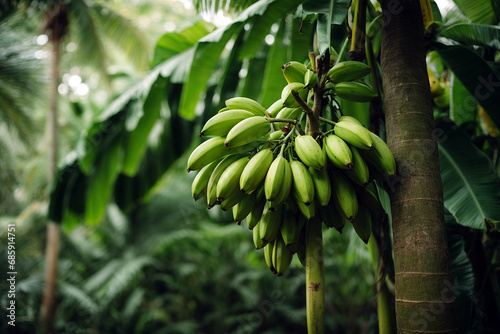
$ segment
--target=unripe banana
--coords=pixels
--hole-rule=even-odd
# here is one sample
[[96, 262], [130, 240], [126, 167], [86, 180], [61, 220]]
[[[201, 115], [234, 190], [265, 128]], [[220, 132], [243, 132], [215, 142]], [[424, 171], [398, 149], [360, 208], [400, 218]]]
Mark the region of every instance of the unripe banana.
[[254, 116], [241, 121], [232, 128], [228, 133], [224, 142], [225, 147], [236, 147], [251, 143], [270, 132], [271, 128], [270, 122], [264, 117], [258, 116]]
[[332, 171], [331, 175], [333, 187], [332, 196], [335, 206], [339, 213], [345, 218], [352, 222], [356, 216], [358, 209], [358, 202], [355, 191], [351, 183], [345, 176], [338, 172]]
[[299, 248], [301, 243], [303, 242], [302, 240], [304, 231], [303, 226], [305, 225], [306, 219], [303, 215], [299, 215], [297, 218], [297, 222], [296, 233], [295, 232], [293, 243], [288, 246], [290, 250], [293, 254], [297, 252]]
[[374, 212], [383, 212], [384, 210], [376, 194], [367, 188], [359, 188], [357, 191], [357, 196], [359, 203], [365, 206], [369, 211]]
[[256, 101], [249, 98], [243, 97], [234, 97], [225, 101], [226, 106], [230, 109], [241, 109], [246, 110], [253, 113], [254, 115], [259, 116], [265, 116], [266, 114], [266, 109]]
[[260, 236], [260, 222], [258, 222], [258, 224], [252, 229], [253, 241], [254, 245], [256, 249], [260, 249], [265, 246], [262, 241], [261, 237]]
[[309, 167], [309, 173], [311, 174], [314, 185], [315, 191], [315, 197], [317, 201], [320, 206], [325, 206], [329, 203], [331, 195], [331, 185], [330, 178], [326, 169], [319, 171]]
[[275, 118], [276, 116], [283, 107], [283, 103], [280, 98], [278, 100], [274, 102], [271, 106], [267, 108], [267, 113], [270, 117]]
[[200, 136], [226, 136], [231, 129], [238, 123], [243, 120], [256, 115], [248, 111], [241, 109], [234, 109], [219, 113], [210, 118], [205, 124], [200, 133]]
[[222, 157], [230, 152], [229, 148], [225, 147], [224, 143], [225, 139], [224, 137], [217, 137], [207, 140], [202, 143], [193, 151], [188, 159], [187, 167], [187, 171], [193, 171], [199, 170], [210, 163]]
[[224, 200], [225, 201], [220, 202], [220, 206], [221, 210], [226, 211], [232, 208], [237, 204], [242, 201], [244, 197], [247, 194], [239, 193], [241, 192], [236, 192]]
[[268, 201], [272, 201], [276, 199], [284, 183], [286, 170], [290, 168], [289, 163], [280, 153], [274, 160], [271, 164], [268, 170], [265, 178], [264, 185], [265, 196]]
[[266, 264], [270, 269], [273, 274], [277, 274], [277, 272], [273, 265], [273, 263], [272, 259], [273, 253], [274, 243], [268, 243], [264, 248], [264, 256]]
[[273, 242], [278, 234], [280, 233], [283, 211], [283, 207], [281, 206], [275, 211], [270, 211], [270, 202], [267, 202], [262, 213], [262, 217], [258, 224], [260, 231], [259, 230], [260, 237], [264, 246], [268, 243]]
[[313, 180], [306, 166], [302, 163], [294, 160], [290, 162], [290, 167], [292, 172], [293, 178], [293, 187], [298, 199], [306, 205], [308, 205], [313, 202], [314, 198], [314, 185]]
[[207, 187], [207, 205], [209, 209], [217, 204], [217, 185], [222, 173], [226, 170], [229, 165], [241, 157], [242, 156], [233, 155], [225, 158], [218, 163], [211, 175]]
[[345, 224], [345, 220], [340, 214], [335, 207], [335, 206], [332, 199], [328, 205], [321, 208], [320, 212], [321, 218], [324, 224], [330, 228], [334, 228], [340, 233], [342, 233], [342, 229], [344, 228]]
[[206, 193], [207, 188], [210, 177], [213, 171], [220, 160], [216, 160], [207, 165], [200, 170], [195, 177], [192, 183], [192, 196], [195, 200], [195, 201], [207, 194]]
[[445, 87], [445, 86], [441, 84], [440, 80], [436, 76], [430, 67], [427, 64], [427, 71], [429, 79], [430, 88], [431, 92], [431, 96], [434, 98], [440, 96], [444, 93]]
[[234, 221], [240, 224], [240, 222], [248, 216], [256, 204], [257, 202], [256, 195], [255, 193], [248, 195], [246, 193], [242, 200], [235, 205], [232, 209], [233, 217]]
[[306, 89], [311, 89], [315, 87], [318, 82], [318, 78], [317, 74], [312, 71], [313, 70], [308, 69], [305, 74], [304, 79], [304, 84]]
[[346, 100], [357, 102], [368, 102], [377, 97], [378, 97], [377, 93], [373, 89], [366, 85], [358, 82], [350, 81], [352, 82], [342, 82], [335, 84], [334, 89], [335, 95]]
[[307, 67], [303, 64], [299, 62], [295, 61], [290, 61], [282, 66], [281, 68], [284, 76], [288, 84], [295, 82], [303, 83], [304, 81], [304, 77], [307, 70]]
[[289, 267], [292, 259], [292, 254], [289, 249], [285, 244], [283, 240], [279, 234], [275, 239], [274, 244], [272, 258], [273, 267], [274, 267], [276, 271], [278, 276], [283, 275]]
[[312, 136], [308, 135], [300, 135], [295, 138], [295, 143], [294, 145], [295, 151], [303, 163], [308, 166], [318, 170], [323, 170], [326, 165], [326, 155], [320, 146]]
[[376, 168], [380, 173], [385, 174], [392, 175], [396, 174], [396, 165], [394, 157], [392, 152], [384, 141], [379, 137], [373, 133], [369, 132], [374, 145], [374, 150], [364, 150], [358, 151], [365, 160]]
[[334, 129], [335, 135], [336, 135], [348, 143], [356, 147], [365, 150], [373, 148], [373, 140], [370, 134], [371, 132], [362, 126], [354, 122], [348, 121], [340, 121], [336, 123]]
[[352, 116], [344, 115], [345, 116], [341, 116], [338, 120], [339, 122], [342, 121], [348, 121], [353, 122], [362, 126], [363, 126], [361, 122], [356, 118]]
[[281, 95], [281, 99], [284, 107], [293, 108], [299, 107], [299, 104], [294, 97], [292, 93], [292, 91], [294, 91], [298, 93], [301, 99], [305, 101], [307, 97], [309, 91], [305, 88], [304, 84], [296, 82], [292, 82], [283, 88]]
[[315, 208], [316, 210], [316, 206], [315, 201], [312, 202], [308, 205], [307, 205], [299, 200], [296, 195], [295, 192], [292, 192], [297, 207], [302, 215], [308, 220], [309, 220], [314, 217], [316, 213]]
[[[275, 130], [277, 131], [274, 131], [269, 134], [269, 138], [271, 141], [275, 141], [280, 139], [282, 138], [284, 133], [280, 130]], [[275, 125], [276, 127], [276, 124]]]
[[277, 118], [297, 119], [301, 116], [302, 112], [303, 112], [301, 107], [293, 108], [287, 108], [285, 107], [280, 110], [276, 117]]
[[367, 186], [369, 182], [369, 169], [367, 164], [362, 157], [359, 152], [357, 148], [353, 146], [350, 147], [352, 153], [353, 159], [352, 163], [353, 167], [350, 169], [345, 171], [347, 176], [354, 182], [359, 185], [363, 187]]
[[298, 226], [296, 217], [292, 214], [292, 212], [288, 210], [284, 210], [282, 223], [281, 226], [280, 232], [284, 242], [288, 246], [292, 244], [296, 237], [296, 235], [299, 231], [298, 230]]
[[293, 183], [293, 178], [291, 169], [289, 165], [289, 162], [285, 159], [286, 160], [284, 177], [283, 178], [283, 182], [280, 189], [278, 194], [275, 199], [271, 201], [270, 208], [271, 211], [275, 211], [278, 207], [286, 201], [289, 196]]
[[343, 61], [345, 62], [340, 62], [335, 65], [327, 72], [327, 76], [329, 77], [332, 82], [337, 83], [356, 80], [360, 79], [364, 77], [370, 73], [371, 69], [368, 65], [358, 61]]
[[247, 225], [250, 230], [254, 229], [257, 225], [260, 220], [261, 219], [263, 210], [266, 203], [265, 199], [258, 199], [256, 203], [249, 214], [248, 215], [246, 219]]
[[273, 152], [269, 149], [263, 149], [253, 156], [245, 167], [241, 175], [239, 182], [239, 186], [241, 191], [245, 193], [252, 193], [264, 180], [270, 166], [273, 161]]
[[326, 149], [327, 156], [332, 163], [337, 167], [343, 169], [348, 169], [352, 168], [353, 158], [352, 153], [349, 147], [346, 142], [339, 137], [334, 134], [331, 134], [324, 137], [323, 145]]
[[220, 177], [217, 184], [217, 198], [218, 202], [222, 202], [237, 192], [239, 192], [239, 185], [240, 177], [245, 167], [249, 161], [249, 157], [244, 157], [237, 160], [227, 167]]
[[371, 233], [371, 227], [372, 225], [371, 216], [368, 210], [364, 206], [360, 205], [358, 210], [358, 214], [352, 223], [355, 230], [357, 234], [366, 245], [369, 240]]

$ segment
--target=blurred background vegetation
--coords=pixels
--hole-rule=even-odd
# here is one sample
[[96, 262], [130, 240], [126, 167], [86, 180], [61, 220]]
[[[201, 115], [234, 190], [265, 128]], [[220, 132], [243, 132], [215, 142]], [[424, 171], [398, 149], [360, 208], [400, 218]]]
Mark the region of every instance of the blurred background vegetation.
[[[185, 173], [184, 155], [168, 171], [156, 187], [150, 201], [134, 209], [132, 214], [126, 215], [113, 203], [108, 206], [103, 222], [93, 225], [66, 225], [61, 234], [58, 272], [59, 276], [55, 332], [61, 333], [305, 333], [305, 279], [303, 267], [296, 258], [288, 275], [276, 278], [266, 266], [261, 252], [254, 249], [251, 231], [234, 223], [230, 213], [214, 209], [210, 211], [191, 199], [190, 184], [194, 175]], [[45, 139], [45, 120], [48, 108], [47, 91], [50, 47], [47, 36], [41, 33], [43, 2], [18, 0], [19, 6], [1, 2], [0, 43], [0, 157], [0, 207], [1, 241], [0, 258], [6, 259], [6, 224], [16, 222], [16, 328], [9, 327], [6, 322], [7, 295], [2, 293], [0, 300], [1, 332], [33, 333], [39, 330], [38, 319], [44, 283], [46, 230], [49, 186], [47, 182], [47, 147]], [[95, 52], [95, 44], [85, 42], [91, 32], [82, 32], [72, 25], [62, 47], [61, 82], [59, 86], [59, 155], [66, 162], [85, 133], [112, 101], [145, 76], [149, 67], [158, 63], [153, 57], [154, 45], [163, 34], [184, 29], [203, 19], [209, 32], [231, 17], [197, 13], [191, 1], [127, 0], [94, 1], [122, 15], [145, 42], [142, 52], [149, 60], [149, 65], [130, 61], [114, 44], [103, 38], [106, 58], [85, 59], [82, 55]], [[343, 235], [329, 231], [325, 233], [327, 327], [349, 333], [373, 332], [376, 327], [374, 296], [375, 279], [366, 247], [356, 238], [349, 237], [355, 232], [351, 228], [344, 231]], [[8, 291], [3, 270], [0, 291]], [[97, 26], [95, 34], [102, 36]]]

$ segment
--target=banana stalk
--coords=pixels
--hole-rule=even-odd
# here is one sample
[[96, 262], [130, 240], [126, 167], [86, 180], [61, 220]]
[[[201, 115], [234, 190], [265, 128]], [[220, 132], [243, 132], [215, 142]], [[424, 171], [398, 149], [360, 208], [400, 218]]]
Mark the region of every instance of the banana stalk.
[[306, 284], [306, 304], [307, 322], [308, 334], [322, 334], [325, 332], [324, 325], [324, 267], [323, 252], [322, 229], [322, 224], [321, 220], [315, 218], [305, 224], [306, 232], [306, 238], [305, 242], [306, 252], [305, 256]]
[[366, 4], [367, 0], [352, 0], [351, 10], [354, 10], [351, 43], [351, 48], [348, 54], [351, 60], [356, 61], [363, 61], [365, 58], [365, 37], [366, 15]]

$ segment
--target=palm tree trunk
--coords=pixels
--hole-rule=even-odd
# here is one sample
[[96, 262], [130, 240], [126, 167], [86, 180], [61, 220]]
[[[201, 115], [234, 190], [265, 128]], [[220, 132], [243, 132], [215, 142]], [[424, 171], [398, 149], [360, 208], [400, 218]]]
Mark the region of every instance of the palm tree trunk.
[[419, 2], [409, 0], [395, 1], [387, 0], [382, 2], [384, 18], [381, 60], [385, 99], [387, 136], [388, 144], [394, 154], [398, 167], [398, 178], [390, 181], [394, 244], [396, 316], [398, 333], [457, 333], [457, 325], [449, 255], [447, 247], [444, 219], [443, 197], [438, 155], [428, 78], [426, 74], [425, 53], [422, 18]]
[[[53, 222], [48, 222], [47, 228], [46, 261], [45, 284], [40, 313], [40, 321], [42, 325], [48, 333], [52, 333], [54, 328], [55, 313], [56, 307], [55, 297], [57, 284], [57, 269], [58, 255], [59, 233], [59, 225]], [[46, 131], [48, 143], [48, 182], [49, 188], [52, 186], [57, 167], [58, 145], [58, 137], [57, 110], [59, 75], [61, 50], [60, 49], [60, 39], [55, 39], [51, 41], [52, 47], [52, 57], [51, 72], [49, 88], [49, 112], [47, 118], [47, 122]]]

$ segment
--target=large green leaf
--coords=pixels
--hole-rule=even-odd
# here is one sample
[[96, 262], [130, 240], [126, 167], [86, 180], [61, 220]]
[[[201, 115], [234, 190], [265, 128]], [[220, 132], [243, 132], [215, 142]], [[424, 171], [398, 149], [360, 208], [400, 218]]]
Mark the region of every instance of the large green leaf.
[[500, 124], [500, 111], [497, 109], [500, 104], [500, 96], [499, 92], [500, 84], [500, 78], [491, 66], [480, 56], [475, 52], [472, 48], [460, 45], [452, 45], [448, 46], [441, 43], [435, 43], [434, 46], [445, 63], [452, 71], [469, 92], [485, 110], [498, 127]]
[[[282, 1], [272, 0], [262, 0], [249, 7], [244, 11], [229, 25], [219, 29], [199, 40], [195, 47], [195, 51], [191, 62], [191, 66], [182, 91], [180, 105], [179, 109], [182, 116], [188, 119], [193, 119], [195, 116], [195, 109], [198, 103], [201, 93], [206, 89], [207, 83], [212, 74], [215, 67], [219, 60], [219, 57], [226, 44], [234, 34], [243, 28], [243, 24], [252, 19], [256, 20], [252, 29], [256, 29], [254, 33], [250, 33], [254, 39], [269, 31], [271, 21], [276, 22], [288, 12], [303, 2], [303, 0]], [[248, 48], [254, 52], [256, 43], [261, 44], [263, 39], [262, 37], [257, 41], [254, 40], [246, 39], [251, 44]], [[258, 17], [262, 18], [262, 23]]]
[[343, 23], [346, 17], [347, 12], [351, 1], [349, 0], [309, 0], [303, 3], [303, 12], [307, 14], [315, 14], [319, 13], [324, 14], [329, 14], [331, 24], [339, 25]]
[[130, 176], [135, 174], [146, 149], [148, 136], [153, 126], [156, 122], [160, 114], [161, 106], [161, 102], [164, 97], [166, 81], [163, 77], [159, 76], [158, 78], [152, 86], [146, 99], [141, 107], [141, 117], [132, 129], [127, 129], [130, 133], [127, 140], [122, 170], [122, 173]]
[[287, 56], [287, 48], [284, 40], [285, 36], [285, 31], [287, 27], [286, 21], [284, 18], [281, 22], [280, 27], [276, 35], [275, 41], [269, 51], [262, 86], [260, 102], [266, 108], [277, 100], [281, 98], [281, 90], [285, 87], [287, 83], [284, 77], [281, 69], [282, 65], [288, 61]]
[[457, 23], [448, 27], [446, 27], [438, 33], [438, 36], [446, 37], [467, 45], [478, 45], [500, 49], [500, 27], [496, 26], [480, 24]]
[[475, 118], [476, 105], [476, 101], [467, 90], [457, 77], [451, 72], [450, 81], [450, 107], [449, 111], [450, 117], [453, 121], [459, 125], [469, 121], [473, 121]]
[[200, 21], [179, 32], [170, 32], [163, 35], [157, 42], [154, 53], [153, 62], [153, 67], [164, 61], [178, 54], [195, 45], [198, 40], [214, 30], [214, 26], [204, 21]]
[[451, 121], [441, 121], [436, 123], [439, 151], [441, 175], [443, 185], [444, 205], [453, 215], [459, 224], [476, 229], [485, 229], [485, 219], [500, 220], [500, 180], [496, 174], [492, 164], [488, 157], [474, 145], [463, 130]]
[[492, 1], [488, 0], [476, 0], [472, 1], [466, 0], [452, 0], [457, 6], [470, 20], [473, 23], [491, 24], [494, 23], [495, 15], [492, 5]]

